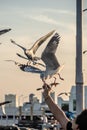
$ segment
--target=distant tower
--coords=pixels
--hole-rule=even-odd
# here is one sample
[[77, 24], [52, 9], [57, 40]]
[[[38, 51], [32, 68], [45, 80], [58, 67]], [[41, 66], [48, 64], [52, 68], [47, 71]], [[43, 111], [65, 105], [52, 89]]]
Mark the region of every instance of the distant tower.
[[34, 94], [32, 92], [29, 96], [29, 102], [32, 103], [34, 98]]
[[69, 99], [69, 111], [76, 112], [76, 86], [72, 86], [71, 91], [71, 93]]
[[86, 109], [87, 107], [87, 86], [84, 86], [84, 98], [85, 102], [84, 103]]

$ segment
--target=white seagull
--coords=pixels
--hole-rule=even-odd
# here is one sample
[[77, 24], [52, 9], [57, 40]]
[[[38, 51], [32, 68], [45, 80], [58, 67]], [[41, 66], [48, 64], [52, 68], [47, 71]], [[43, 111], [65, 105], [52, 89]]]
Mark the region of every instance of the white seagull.
[[50, 78], [54, 76], [56, 74], [58, 74], [60, 79], [63, 80], [65, 79], [61, 78], [59, 73], [60, 71], [64, 66], [65, 65], [61, 66], [60, 65], [55, 54], [60, 40], [60, 37], [58, 33], [55, 33], [54, 35], [48, 43], [45, 49], [42, 53], [42, 54], [41, 58], [43, 62], [44, 62], [46, 66], [46, 70], [42, 73], [41, 74], [40, 76], [43, 81], [45, 82], [45, 80], [49, 77]]
[[71, 93], [69, 92], [63, 92], [57, 95], [59, 96], [63, 95], [70, 96]]
[[11, 42], [16, 45], [20, 47], [24, 52], [24, 54], [27, 56], [25, 57], [17, 53], [18, 56], [22, 58], [26, 59], [31, 63], [32, 60], [33, 64], [36, 64], [36, 61], [41, 59], [35, 55], [37, 50], [42, 44], [42, 43], [46, 41], [47, 39], [48, 38], [53, 34], [55, 30], [54, 30], [50, 32], [36, 41], [33, 46], [29, 49], [27, 49], [24, 47], [16, 43], [16, 42], [11, 39]]

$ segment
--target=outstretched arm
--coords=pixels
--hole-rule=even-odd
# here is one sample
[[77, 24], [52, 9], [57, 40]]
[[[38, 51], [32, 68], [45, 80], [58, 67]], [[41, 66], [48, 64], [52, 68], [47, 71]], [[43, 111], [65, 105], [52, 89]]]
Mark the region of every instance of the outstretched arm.
[[64, 112], [63, 112], [59, 106], [58, 107], [56, 103], [55, 105], [55, 103], [52, 98], [51, 98], [49, 94], [51, 89], [49, 85], [45, 84], [44, 83], [43, 88], [44, 90], [43, 95], [47, 104], [49, 107], [49, 108], [55, 117], [56, 119], [61, 125], [64, 130], [66, 130], [67, 122], [68, 124], [69, 120], [66, 116]]

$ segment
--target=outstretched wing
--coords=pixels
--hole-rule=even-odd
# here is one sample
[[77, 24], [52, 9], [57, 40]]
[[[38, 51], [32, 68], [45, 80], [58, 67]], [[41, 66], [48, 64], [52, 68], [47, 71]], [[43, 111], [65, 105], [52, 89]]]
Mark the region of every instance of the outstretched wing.
[[23, 71], [28, 72], [41, 74], [42, 72], [40, 69], [31, 65], [27, 65], [21, 64], [20, 69]]
[[17, 55], [18, 56], [24, 59], [28, 60], [28, 58], [21, 55], [22, 54], [16, 53]]
[[31, 48], [34, 54], [35, 54], [37, 50], [41, 45], [44, 41], [45, 41], [53, 34], [55, 30], [54, 30], [50, 32], [44, 36], [37, 40]]
[[58, 33], [55, 33], [55, 34], [51, 39], [47, 45], [45, 49], [42, 54], [41, 58], [46, 65], [46, 69], [49, 70], [53, 70], [57, 69], [60, 65], [55, 55], [55, 53], [59, 43], [60, 37]]
[[26, 48], [16, 43], [14, 40], [10, 39], [11, 43], [12, 43], [18, 46], [23, 50], [26, 51]]

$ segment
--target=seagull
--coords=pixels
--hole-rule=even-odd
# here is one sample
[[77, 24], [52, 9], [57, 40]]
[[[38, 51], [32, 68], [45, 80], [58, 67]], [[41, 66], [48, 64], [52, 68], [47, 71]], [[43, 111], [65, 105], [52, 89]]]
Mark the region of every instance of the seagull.
[[83, 10], [83, 12], [87, 11], [87, 8]]
[[54, 76], [56, 74], [58, 74], [60, 79], [63, 80], [65, 79], [61, 78], [60, 74], [59, 73], [64, 66], [65, 65], [61, 66], [60, 65], [55, 54], [60, 40], [60, 37], [58, 33], [55, 33], [54, 35], [48, 43], [46, 47], [42, 53], [42, 54], [41, 58], [43, 62], [44, 62], [46, 66], [46, 70], [42, 73], [41, 74], [40, 76], [43, 82], [45, 82], [45, 80], [49, 77], [50, 78]]
[[11, 29], [10, 28], [8, 29], [0, 30], [0, 35], [1, 35], [10, 31]]
[[[22, 58], [26, 59], [29, 61], [29, 65], [30, 64], [32, 60], [33, 64], [36, 64], [36, 61], [41, 59], [35, 55], [35, 54], [38, 49], [42, 44], [42, 43], [46, 41], [47, 39], [48, 38], [53, 34], [55, 30], [53, 30], [47, 34], [36, 41], [30, 49], [26, 49], [26, 48], [18, 44], [14, 41], [11, 39], [11, 42], [16, 45], [20, 47], [24, 52], [24, 54], [27, 56], [25, 57], [17, 53], [18, 56]], [[27, 57], [28, 58], [26, 58], [26, 57]]]
[[64, 95], [68, 96], [72, 93], [68, 92], [63, 92], [57, 95], [60, 96], [64, 94]]
[[13, 101], [6, 101], [4, 102], [0, 102], [0, 106], [11, 103]]
[[87, 51], [86, 49], [84, 52], [83, 50], [83, 54], [85, 54]]

